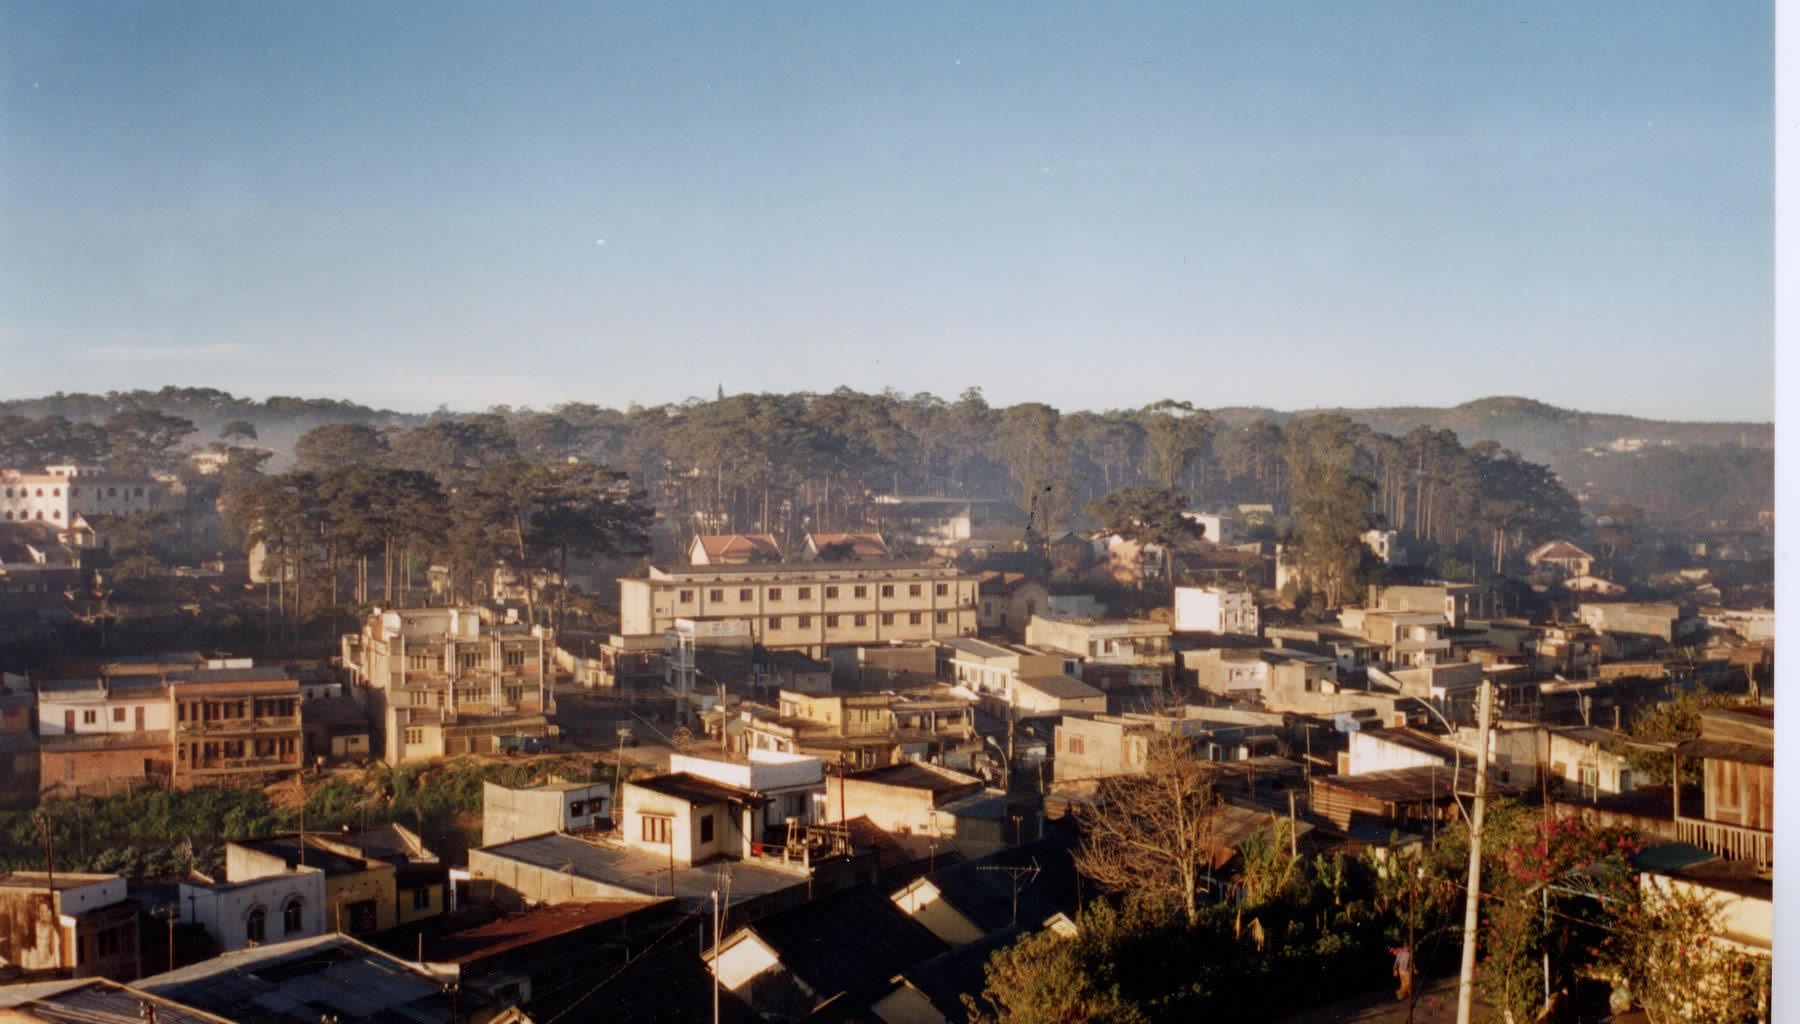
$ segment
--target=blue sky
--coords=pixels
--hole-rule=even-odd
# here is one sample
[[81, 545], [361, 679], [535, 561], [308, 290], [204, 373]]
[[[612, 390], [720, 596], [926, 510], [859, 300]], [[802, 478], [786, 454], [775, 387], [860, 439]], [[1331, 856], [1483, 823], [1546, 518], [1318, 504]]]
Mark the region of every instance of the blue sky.
[[1178, 397], [1203, 406], [1446, 405], [1490, 394], [1519, 394], [1570, 407], [1685, 420], [1773, 417], [1773, 14], [1767, 4], [1387, 4], [710, 4], [16, 3], [0, 6], [0, 397], [173, 384], [351, 399], [396, 408], [653, 404], [727, 392], [890, 388], [1104, 410]]

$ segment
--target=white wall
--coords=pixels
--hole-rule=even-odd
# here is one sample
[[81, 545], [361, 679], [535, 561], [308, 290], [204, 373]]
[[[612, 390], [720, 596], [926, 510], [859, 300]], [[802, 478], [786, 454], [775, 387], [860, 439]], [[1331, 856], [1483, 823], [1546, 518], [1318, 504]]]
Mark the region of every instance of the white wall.
[[[253, 909], [260, 906], [265, 912], [265, 944], [325, 934], [325, 894], [323, 873], [315, 868], [307, 868], [245, 882], [210, 886], [181, 883], [180, 904], [183, 923], [201, 923], [225, 952], [247, 948], [246, 924]], [[290, 935], [284, 928], [284, 911], [289, 901], [296, 897], [302, 901], [302, 929]]]
[[[1364, 730], [1349, 733], [1349, 775], [1410, 767], [1448, 764], [1444, 758], [1387, 740], [1382, 734], [1382, 730]], [[1446, 772], [1446, 785], [1451, 776]]]

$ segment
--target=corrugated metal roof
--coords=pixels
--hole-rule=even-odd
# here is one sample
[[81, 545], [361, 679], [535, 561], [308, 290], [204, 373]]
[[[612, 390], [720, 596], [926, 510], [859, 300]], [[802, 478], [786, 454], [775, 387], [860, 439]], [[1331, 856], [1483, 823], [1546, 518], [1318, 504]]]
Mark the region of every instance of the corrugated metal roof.
[[465, 964], [665, 905], [668, 900], [592, 900], [541, 907], [523, 914], [444, 936], [442, 956], [449, 962]]
[[914, 762], [902, 762], [853, 772], [847, 777], [853, 780], [905, 788], [927, 790], [935, 793], [953, 791], [973, 785], [979, 787], [983, 781], [979, 778]]
[[1730, 761], [1745, 764], [1773, 766], [1775, 762], [1773, 747], [1705, 739], [1696, 739], [1679, 744], [1676, 749], [1681, 756]]
[[873, 888], [859, 885], [760, 919], [747, 927], [776, 952], [783, 966], [822, 999], [841, 993], [870, 993], [882, 988], [897, 974], [949, 950], [947, 945]]
[[691, 773], [683, 772], [632, 780], [626, 783], [627, 788], [637, 788], [679, 798], [694, 804], [727, 803], [759, 805], [766, 802], [766, 798], [756, 792], [720, 783]]
[[56, 1024], [106, 1024], [113, 1021], [122, 1024], [140, 1024], [144, 1020], [143, 1007], [146, 1002], [154, 1003], [158, 1021], [168, 1024], [217, 1024], [219, 1018], [161, 999], [152, 999], [119, 985], [103, 981], [90, 980], [63, 991], [16, 1004], [17, 1008], [39, 1019]]
[[451, 998], [438, 981], [399, 960], [345, 936], [330, 935], [243, 950], [141, 981], [137, 986], [160, 996], [247, 1024], [307, 1024], [329, 1013], [342, 1024], [381, 1024], [402, 1021], [436, 1024], [452, 1019]]

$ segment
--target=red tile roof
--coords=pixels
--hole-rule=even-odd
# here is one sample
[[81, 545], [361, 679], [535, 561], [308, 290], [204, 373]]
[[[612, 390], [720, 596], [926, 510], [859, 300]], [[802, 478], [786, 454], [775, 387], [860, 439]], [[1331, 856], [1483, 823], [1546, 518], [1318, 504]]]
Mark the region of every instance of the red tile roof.
[[781, 555], [779, 546], [772, 535], [764, 534], [750, 535], [733, 534], [729, 535], [700, 535], [695, 539], [709, 561], [715, 563], [740, 560], [745, 561], [759, 555], [779, 559]]

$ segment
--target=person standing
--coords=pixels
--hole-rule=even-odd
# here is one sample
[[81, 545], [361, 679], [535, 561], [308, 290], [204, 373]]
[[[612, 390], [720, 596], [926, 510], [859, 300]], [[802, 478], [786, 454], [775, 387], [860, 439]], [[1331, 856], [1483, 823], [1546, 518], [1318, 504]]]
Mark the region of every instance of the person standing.
[[1412, 952], [1409, 946], [1391, 947], [1390, 952], [1394, 957], [1393, 973], [1398, 980], [1397, 1000], [1406, 1000], [1412, 995], [1414, 968]]

